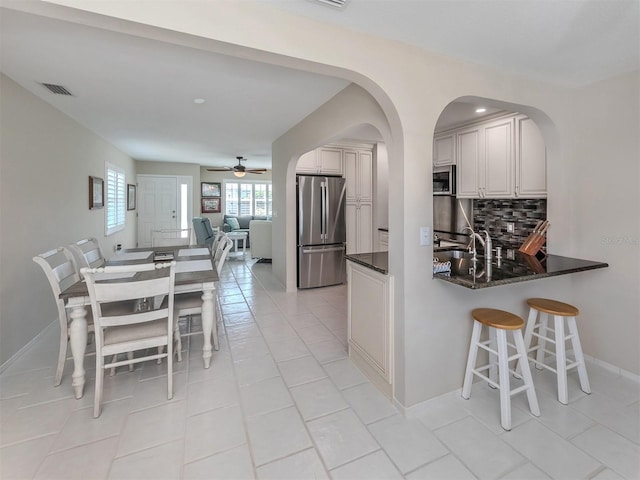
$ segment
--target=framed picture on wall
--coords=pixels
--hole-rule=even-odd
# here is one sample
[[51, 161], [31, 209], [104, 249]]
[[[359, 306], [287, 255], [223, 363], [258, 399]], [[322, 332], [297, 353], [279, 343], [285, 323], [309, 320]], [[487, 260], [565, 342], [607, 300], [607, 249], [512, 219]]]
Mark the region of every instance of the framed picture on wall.
[[201, 198], [201, 209], [202, 213], [221, 213], [221, 198]]
[[102, 178], [97, 177], [89, 176], [89, 209], [98, 209], [103, 208], [104, 204], [104, 182]]
[[135, 210], [136, 208], [136, 186], [133, 184], [127, 184], [127, 210]]
[[201, 182], [201, 197], [221, 197], [221, 183]]

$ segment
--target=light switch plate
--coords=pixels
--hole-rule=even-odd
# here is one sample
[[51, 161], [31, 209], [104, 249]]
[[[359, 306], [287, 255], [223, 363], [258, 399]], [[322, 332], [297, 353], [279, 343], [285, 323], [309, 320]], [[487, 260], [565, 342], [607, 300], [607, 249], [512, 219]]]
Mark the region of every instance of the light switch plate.
[[420, 246], [427, 246], [431, 245], [432, 240], [431, 227], [420, 227]]
[[508, 233], [514, 233], [514, 228], [515, 226], [513, 222], [508, 222], [507, 224], [506, 222], [507, 232]]

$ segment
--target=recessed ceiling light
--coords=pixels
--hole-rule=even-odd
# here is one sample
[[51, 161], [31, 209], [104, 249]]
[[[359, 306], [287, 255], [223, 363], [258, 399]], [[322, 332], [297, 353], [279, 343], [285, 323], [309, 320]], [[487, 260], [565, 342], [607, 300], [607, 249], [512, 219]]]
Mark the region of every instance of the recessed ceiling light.
[[202, 104], [206, 102], [206, 100], [202, 98], [196, 98], [192, 101], [196, 104]]
[[480, 107], [475, 110], [476, 113], [482, 113], [486, 112], [486, 108], [482, 107]]

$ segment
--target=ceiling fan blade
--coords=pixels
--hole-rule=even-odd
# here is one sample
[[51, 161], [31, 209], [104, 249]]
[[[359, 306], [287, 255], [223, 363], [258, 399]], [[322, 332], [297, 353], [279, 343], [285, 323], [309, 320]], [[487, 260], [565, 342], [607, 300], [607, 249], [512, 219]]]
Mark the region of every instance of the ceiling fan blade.
[[208, 171], [231, 171], [234, 169], [231, 167], [210, 167], [212, 168], [207, 168]]
[[252, 173], [261, 174], [267, 172], [267, 169], [265, 168], [248, 168], [244, 171], [248, 173]]

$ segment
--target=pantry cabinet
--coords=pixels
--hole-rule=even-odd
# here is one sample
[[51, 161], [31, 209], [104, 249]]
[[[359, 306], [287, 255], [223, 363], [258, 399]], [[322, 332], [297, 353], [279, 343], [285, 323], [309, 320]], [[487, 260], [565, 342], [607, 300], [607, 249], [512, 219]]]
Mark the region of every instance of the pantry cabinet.
[[366, 149], [344, 149], [343, 153], [346, 189], [345, 213], [347, 232], [347, 254], [372, 252], [373, 248], [373, 157], [372, 150]]

